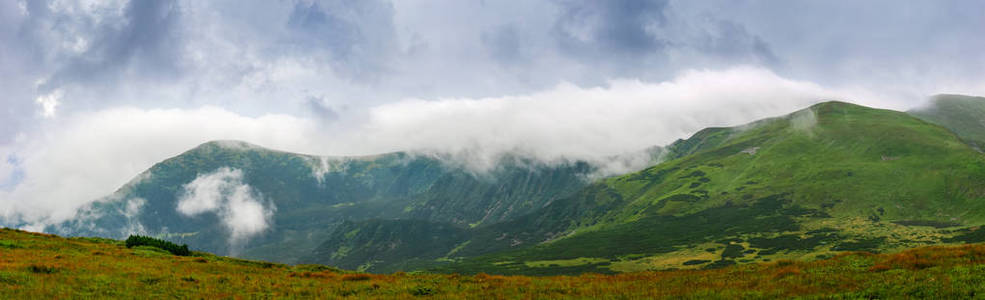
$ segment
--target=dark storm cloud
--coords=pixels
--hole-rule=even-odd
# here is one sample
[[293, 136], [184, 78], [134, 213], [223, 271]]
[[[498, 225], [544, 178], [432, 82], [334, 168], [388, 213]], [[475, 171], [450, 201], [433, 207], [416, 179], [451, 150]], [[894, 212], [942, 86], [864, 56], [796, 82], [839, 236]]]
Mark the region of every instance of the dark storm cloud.
[[95, 3], [32, 1], [7, 1], [0, 4], [0, 74], [6, 95], [0, 141], [10, 141], [22, 125], [36, 117], [36, 98], [62, 88], [66, 95], [58, 110], [92, 110], [123, 104], [142, 107], [219, 105], [236, 107], [255, 115], [269, 110], [297, 112], [309, 109], [306, 95], [321, 95], [332, 107], [360, 106], [362, 102], [377, 104], [409, 97], [481, 97], [529, 93], [567, 82], [586, 87], [605, 86], [611, 79], [628, 78], [654, 82], [668, 80], [687, 69], [720, 69], [740, 65], [761, 66], [793, 78], [832, 84], [890, 85], [902, 81], [948, 82], [975, 75], [985, 64], [985, 40], [978, 37], [985, 26], [985, 1], [906, 1], [829, 2], [689, 1], [652, 0], [622, 1], [556, 0], [514, 2], [465, 0], [421, 2], [323, 0], [273, 1], [209, 1], [168, 0]]
[[664, 47], [667, 42], [655, 34], [655, 29], [664, 26], [666, 22], [664, 11], [667, 7], [667, 0], [615, 1], [563, 1], [559, 3], [562, 12], [555, 25], [555, 34], [562, 51], [570, 51], [576, 54], [618, 58], [625, 55], [636, 56], [649, 54]]
[[308, 51], [327, 52], [331, 59], [330, 63], [343, 75], [365, 80], [373, 80], [387, 69], [387, 62], [396, 48], [393, 24], [393, 7], [389, 2], [373, 0], [361, 1], [330, 0], [326, 1], [299, 1], [295, 3], [287, 21], [287, 26], [296, 34], [292, 41]]
[[[80, 84], [91, 84], [100, 85], [116, 83], [123, 75], [138, 75], [139, 77], [163, 80], [173, 79], [179, 75], [182, 61], [181, 51], [182, 41], [176, 30], [181, 13], [177, 2], [172, 0], [159, 1], [131, 1], [124, 8], [121, 18], [106, 17], [103, 22], [94, 24], [95, 36], [88, 42], [90, 46], [84, 52], [59, 59], [65, 62], [39, 89], [44, 92], [67, 85]], [[79, 20], [84, 27], [95, 20]], [[55, 24], [60, 27], [60, 21], [56, 19]]]
[[[4, 1], [0, 6], [0, 56], [0, 87], [4, 92], [0, 99], [4, 108], [0, 112], [0, 145], [8, 143], [33, 125], [36, 118], [40, 117], [35, 99], [61, 89], [84, 89], [95, 94], [104, 91], [132, 85], [135, 80], [177, 79], [180, 75], [182, 40], [176, 28], [180, 22], [180, 10], [176, 1], [134, 1], [117, 8], [107, 7], [102, 3], [83, 4], [72, 2], [39, 1]], [[113, 98], [101, 93], [102, 98], [81, 101], [60, 99], [59, 109], [84, 101], [96, 107], [133, 101]]]
[[593, 71], [596, 78], [587, 80], [574, 80], [582, 84], [597, 84], [613, 77], [633, 77], [651, 80], [665, 80], [684, 68], [718, 68], [736, 64], [756, 65], [772, 67], [780, 65], [782, 60], [772, 49], [770, 43], [746, 28], [743, 24], [730, 20], [727, 15], [712, 14], [705, 11], [688, 11], [679, 9], [678, 3], [662, 0], [639, 0], [635, 1], [558, 1], [557, 5], [560, 12], [553, 25], [550, 38], [556, 42], [556, 52], [571, 59], [571, 63], [584, 65]]

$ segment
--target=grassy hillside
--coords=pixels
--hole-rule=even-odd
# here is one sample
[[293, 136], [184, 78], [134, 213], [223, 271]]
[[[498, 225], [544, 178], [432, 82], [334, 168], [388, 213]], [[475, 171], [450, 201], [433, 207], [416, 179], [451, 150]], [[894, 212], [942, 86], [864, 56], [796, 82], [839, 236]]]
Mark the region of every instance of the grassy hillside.
[[347, 267], [361, 271], [386, 272], [412, 269], [415, 261], [426, 261], [443, 258], [455, 245], [469, 239], [469, 230], [448, 224], [427, 222], [418, 220], [370, 220], [359, 222], [347, 222], [337, 227], [329, 237], [307, 257], [301, 259], [303, 263], [317, 263]]
[[533, 277], [515, 276], [399, 273], [386, 275], [361, 274], [315, 265], [290, 266], [222, 257], [196, 252], [193, 256], [181, 257], [150, 247], [126, 248], [121, 241], [87, 238], [68, 238], [0, 228], [0, 299], [97, 298], [262, 298], [273, 297], [328, 298], [349, 297], [357, 299], [370, 298], [412, 299], [421, 297], [447, 299], [612, 298], [766, 298], [789, 297], [881, 298], [970, 298], [985, 294], [985, 245], [922, 248], [895, 254], [844, 253], [829, 259], [811, 262], [785, 261], [729, 267], [715, 270], [644, 272], [615, 275], [585, 274], [578, 276]]
[[716, 268], [733, 264], [793, 259], [810, 260], [829, 257], [840, 251], [855, 250], [886, 252], [921, 246], [979, 240], [978, 226], [985, 222], [985, 158], [947, 129], [901, 112], [869, 108], [840, 102], [827, 102], [785, 116], [738, 127], [708, 129], [671, 147], [686, 154], [637, 173], [605, 179], [525, 217], [477, 230], [470, 241], [457, 251], [458, 261], [432, 269], [446, 272], [522, 274], [566, 274], [584, 272], [620, 272], [677, 268]]

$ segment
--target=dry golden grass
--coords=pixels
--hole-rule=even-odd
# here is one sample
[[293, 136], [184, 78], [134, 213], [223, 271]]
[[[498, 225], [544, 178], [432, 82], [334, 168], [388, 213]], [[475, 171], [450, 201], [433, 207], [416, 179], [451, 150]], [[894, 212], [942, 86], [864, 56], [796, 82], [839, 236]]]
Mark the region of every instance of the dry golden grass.
[[919, 248], [894, 254], [843, 253], [831, 259], [811, 262], [781, 261], [765, 264], [744, 265], [715, 270], [689, 270], [631, 273], [616, 275], [585, 274], [578, 276], [529, 277], [521, 276], [393, 273], [388, 275], [363, 274], [310, 265], [290, 266], [220, 257], [201, 253], [188, 257], [175, 256], [150, 248], [127, 248], [117, 241], [89, 239], [73, 239], [6, 229], [0, 231], [0, 298], [164, 298], [310, 298], [407, 299], [425, 297], [440, 299], [534, 299], [557, 298], [608, 299], [671, 298], [760, 298], [825, 296], [848, 297], [909, 297], [958, 298], [982, 295], [985, 278], [985, 245], [975, 245]]

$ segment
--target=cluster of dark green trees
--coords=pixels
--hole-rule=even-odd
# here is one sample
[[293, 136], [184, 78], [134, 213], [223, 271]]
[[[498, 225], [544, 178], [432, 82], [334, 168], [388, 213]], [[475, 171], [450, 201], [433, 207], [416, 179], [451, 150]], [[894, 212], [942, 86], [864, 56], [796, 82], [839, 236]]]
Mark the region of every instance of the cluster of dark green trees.
[[180, 246], [174, 243], [167, 241], [150, 237], [137, 235], [130, 235], [125, 242], [126, 248], [131, 248], [137, 246], [150, 246], [162, 249], [178, 256], [189, 256], [191, 253], [186, 243]]

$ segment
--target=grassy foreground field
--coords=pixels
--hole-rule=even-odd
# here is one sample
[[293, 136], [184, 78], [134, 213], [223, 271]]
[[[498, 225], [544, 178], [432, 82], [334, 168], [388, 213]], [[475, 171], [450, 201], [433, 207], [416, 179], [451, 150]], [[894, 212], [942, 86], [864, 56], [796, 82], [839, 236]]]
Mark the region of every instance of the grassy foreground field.
[[218, 298], [415, 298], [419, 297], [489, 299], [584, 298], [609, 299], [678, 297], [711, 298], [837, 297], [862, 298], [910, 297], [927, 298], [964, 298], [985, 296], [985, 245], [927, 247], [891, 254], [845, 253], [830, 259], [810, 262], [785, 261], [734, 266], [713, 270], [687, 270], [618, 274], [544, 277], [438, 274], [406, 274], [376, 275], [355, 273], [322, 266], [305, 265], [292, 266], [220, 257], [204, 253], [195, 253], [191, 256], [176, 256], [159, 249], [147, 247], [126, 248], [121, 241], [83, 238], [69, 238], [0, 228], [0, 299], [27, 298], [36, 299], [93, 297], [135, 298], [139, 297]]

